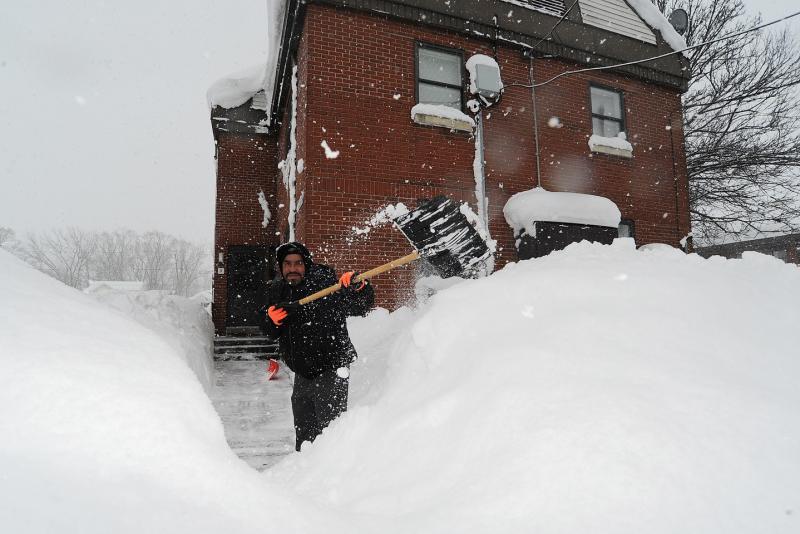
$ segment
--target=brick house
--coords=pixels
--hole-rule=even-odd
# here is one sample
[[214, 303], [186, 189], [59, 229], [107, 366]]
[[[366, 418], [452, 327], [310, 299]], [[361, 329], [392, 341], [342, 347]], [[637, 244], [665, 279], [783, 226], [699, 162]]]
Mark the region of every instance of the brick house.
[[[343, 269], [365, 270], [411, 251], [404, 237], [389, 226], [375, 227], [367, 235], [354, 232], [386, 205], [401, 202], [412, 208], [419, 199], [441, 194], [469, 203], [483, 217], [496, 244], [495, 269], [518, 259], [514, 236], [502, 213], [511, 195], [540, 185], [550, 191], [583, 193], [607, 197], [620, 208], [624, 231], [641, 244], [659, 242], [680, 246], [690, 230], [680, 95], [686, 90], [689, 76], [686, 60], [679, 53], [644, 63], [564, 75], [533, 90], [530, 82], [542, 83], [571, 70], [631, 62], [678, 50], [677, 34], [645, 0], [511, 0], [285, 0], [279, 51], [268, 68], [275, 82], [236, 107], [213, 106], [211, 120], [217, 148], [217, 182], [213, 318], [217, 334], [250, 331], [265, 281], [273, 276], [272, 250], [291, 236], [307, 244], [318, 261]], [[495, 59], [504, 88], [499, 100], [474, 114], [468, 100], [481, 100], [471, 92], [465, 63], [477, 53]], [[408, 301], [413, 293], [413, 280], [421, 266], [411, 265], [375, 279], [379, 305], [391, 308]], [[468, 121], [411, 113], [418, 103], [445, 105], [476, 121], [475, 128]], [[625, 132], [627, 143], [588, 143], [591, 138], [619, 139], [616, 132]], [[265, 227], [264, 204], [270, 211]], [[487, 204], [477, 204], [482, 193]]]

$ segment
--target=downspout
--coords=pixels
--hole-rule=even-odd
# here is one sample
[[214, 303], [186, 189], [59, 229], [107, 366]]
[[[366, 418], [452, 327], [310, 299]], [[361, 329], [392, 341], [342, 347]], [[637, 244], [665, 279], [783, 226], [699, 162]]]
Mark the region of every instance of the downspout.
[[476, 181], [476, 190], [478, 209], [478, 214], [488, 234], [489, 228], [488, 205], [486, 196], [485, 169], [483, 114], [482, 109], [476, 116], [476, 146], [475, 159], [473, 163], [473, 167]]
[[533, 110], [534, 132], [535, 144], [536, 166], [536, 183], [537, 187], [541, 187], [540, 149], [539, 144], [538, 119], [537, 113], [535, 89], [534, 76], [533, 69], [534, 71], [534, 61], [533, 50], [530, 53], [530, 60], [529, 79], [531, 87]]
[[[676, 159], [674, 133], [675, 135], [674, 118], [675, 112], [671, 111], [669, 115], [670, 137], [671, 153], [676, 210], [675, 214], [676, 222], [676, 232], [678, 236], [681, 236], [681, 225], [680, 202], [679, 193], [678, 174], [677, 170], [678, 166]], [[691, 238], [691, 221], [690, 225], [685, 236], [679, 237], [684, 252], [690, 253], [692, 247]], [[678, 118], [682, 121], [682, 116]]]

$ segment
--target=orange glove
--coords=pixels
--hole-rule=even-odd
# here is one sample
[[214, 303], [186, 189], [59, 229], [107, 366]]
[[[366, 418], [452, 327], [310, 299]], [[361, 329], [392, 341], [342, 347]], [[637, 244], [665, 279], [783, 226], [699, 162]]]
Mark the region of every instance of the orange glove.
[[358, 291], [362, 290], [365, 286], [367, 282], [366, 280], [362, 280], [357, 288], [354, 289], [350, 287], [352, 279], [358, 275], [358, 273], [354, 271], [349, 271], [342, 274], [339, 280], [340, 285], [344, 288], [353, 290]]
[[273, 323], [277, 326], [281, 326], [283, 320], [288, 316], [288, 312], [281, 308], [277, 308], [273, 305], [267, 309], [267, 314]]

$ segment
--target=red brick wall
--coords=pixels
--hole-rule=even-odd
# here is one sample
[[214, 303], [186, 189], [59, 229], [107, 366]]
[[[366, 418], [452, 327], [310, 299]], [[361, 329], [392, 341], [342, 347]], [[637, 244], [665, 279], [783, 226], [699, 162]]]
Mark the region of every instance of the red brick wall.
[[[217, 187], [215, 229], [214, 270], [214, 301], [212, 307], [212, 314], [216, 332], [220, 334], [224, 333], [227, 299], [227, 265], [218, 261], [221, 252], [226, 262], [228, 247], [234, 245], [254, 245], [272, 243], [275, 239], [277, 217], [276, 184], [277, 146], [274, 137], [220, 133], [218, 138], [217, 155]], [[263, 190], [273, 216], [267, 228], [262, 227], [263, 211], [258, 201], [258, 193]], [[224, 274], [218, 274], [218, 267], [226, 268]]]
[[[357, 237], [351, 228], [360, 227], [383, 205], [401, 201], [412, 207], [417, 198], [443, 193], [469, 202], [477, 212], [472, 164], [475, 147], [473, 135], [413, 124], [409, 111], [415, 103], [414, 53], [416, 40], [462, 49], [466, 58], [475, 53], [494, 54], [489, 42], [354, 11], [309, 4], [300, 61], [307, 73], [304, 88], [305, 131], [303, 140], [305, 167], [305, 204], [298, 217], [307, 223], [302, 236], [319, 259], [340, 268], [368, 269], [410, 251], [403, 237], [390, 228], [373, 230], [365, 237]], [[689, 232], [679, 95], [674, 91], [615, 74], [596, 73], [562, 78], [536, 91], [541, 153], [541, 184], [548, 190], [600, 194], [616, 202], [625, 218], [635, 219], [637, 243], [666, 242], [675, 245]], [[531, 89], [509, 86], [499, 104], [485, 114], [485, 161], [491, 233], [499, 241], [498, 267], [516, 259], [512, 233], [501, 212], [510, 195], [537, 185]], [[591, 134], [589, 82], [621, 89], [625, 94], [626, 128], [635, 153], [633, 159], [590, 153], [587, 140]], [[375, 279], [381, 304], [390, 306], [407, 298], [414, 270], [411, 266]], [[528, 83], [530, 62], [519, 49], [500, 45], [495, 52], [505, 83]], [[539, 82], [577, 66], [563, 61], [538, 59], [534, 63], [534, 79]], [[319, 143], [323, 140], [340, 153], [337, 159], [327, 159]], [[546, 124], [551, 116], [559, 117], [563, 128], [551, 128]]]
[[[298, 72], [297, 158], [305, 164], [297, 182], [297, 197], [304, 193], [304, 203], [297, 216], [296, 237], [308, 245], [317, 260], [341, 269], [366, 270], [411, 251], [404, 237], [388, 226], [358, 236], [353, 228], [363, 228], [375, 212], [389, 203], [403, 202], [412, 208], [417, 200], [441, 193], [469, 202], [477, 213], [473, 172], [475, 140], [472, 134], [414, 124], [409, 113], [415, 102], [415, 42], [422, 41], [463, 50], [465, 59], [477, 52], [497, 57], [505, 84], [529, 84], [530, 62], [519, 49], [500, 44], [495, 52], [488, 41], [346, 9], [310, 4], [297, 54]], [[546, 189], [605, 195], [618, 205], [624, 218], [635, 219], [637, 243], [664, 242], [676, 245], [689, 231], [685, 162], [682, 140], [680, 97], [675, 91], [615, 74], [598, 72], [562, 78], [536, 90], [541, 153], [541, 183]], [[536, 186], [536, 163], [532, 96], [530, 88], [508, 87], [499, 103], [485, 112], [485, 163], [491, 234], [499, 243], [496, 268], [516, 259], [514, 237], [501, 212], [510, 195]], [[217, 237], [239, 231], [237, 239], [265, 239], [269, 245], [284, 241], [289, 201], [279, 177], [276, 194], [283, 208], [277, 210], [278, 228], [267, 232], [260, 231], [260, 207], [253, 216], [256, 221], [244, 221], [247, 210], [219, 215], [226, 195], [241, 195], [226, 185], [226, 176], [235, 177], [243, 190], [267, 179], [279, 160], [287, 157], [291, 103], [287, 102], [274, 158], [249, 178], [243, 150], [230, 154], [242, 169], [229, 173], [220, 158]], [[589, 82], [624, 90], [626, 130], [635, 150], [633, 159], [590, 153], [587, 140], [591, 134]], [[413, 264], [374, 279], [380, 305], [392, 307], [410, 298], [416, 268]], [[577, 65], [555, 59], [535, 59], [533, 77], [538, 83]], [[321, 141], [340, 153], [336, 159], [327, 159]], [[230, 216], [236, 228], [219, 227], [219, 220]], [[558, 116], [563, 128], [549, 128], [548, 118]]]
[[[677, 92], [612, 73], [594, 72], [563, 77], [536, 90], [540, 153], [541, 185], [548, 190], [596, 194], [610, 198], [621, 209], [623, 219], [634, 219], [637, 244], [663, 242], [676, 246], [689, 231], [688, 202], [680, 98]], [[512, 87], [507, 89], [499, 105], [485, 121], [487, 190], [489, 194], [493, 235], [504, 242], [503, 261], [513, 261], [513, 244], [502, 214], [502, 207], [511, 194], [528, 189], [536, 184], [536, 166], [533, 131], [532, 98], [530, 89]], [[589, 88], [591, 83], [619, 89], [624, 93], [626, 131], [633, 148], [633, 159], [589, 152], [588, 139], [592, 132]], [[530, 60], [522, 59], [517, 51], [502, 48], [497, 53], [505, 83], [529, 84]], [[577, 66], [553, 59], [536, 59], [533, 68], [534, 82], [540, 83]], [[547, 124], [551, 117], [558, 117], [561, 127], [553, 128]]]

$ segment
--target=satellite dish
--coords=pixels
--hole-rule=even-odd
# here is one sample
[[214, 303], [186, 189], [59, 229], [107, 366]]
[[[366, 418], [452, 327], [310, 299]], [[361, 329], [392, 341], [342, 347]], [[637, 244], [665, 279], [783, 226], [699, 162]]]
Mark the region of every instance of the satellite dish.
[[668, 19], [669, 22], [672, 26], [680, 35], [684, 35], [688, 29], [689, 21], [687, 12], [683, 9], [678, 8], [678, 9], [673, 10]]

